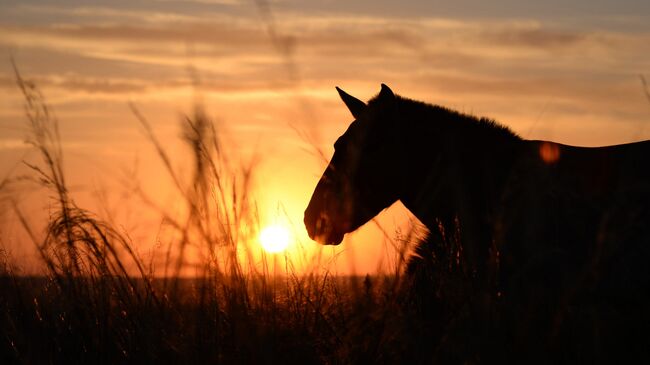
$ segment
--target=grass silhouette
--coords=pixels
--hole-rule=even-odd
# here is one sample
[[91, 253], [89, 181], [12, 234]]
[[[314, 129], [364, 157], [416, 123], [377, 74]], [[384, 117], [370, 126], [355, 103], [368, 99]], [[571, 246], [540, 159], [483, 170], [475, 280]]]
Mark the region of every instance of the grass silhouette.
[[[161, 161], [174, 188], [182, 199], [184, 215], [176, 216], [157, 206], [145, 187], [131, 181], [141, 201], [157, 210], [170, 231], [171, 244], [164, 249], [164, 276], [155, 277], [154, 266], [140, 258], [128, 233], [76, 204], [69, 191], [63, 171], [64, 155], [56, 119], [41, 92], [15, 69], [18, 85], [24, 97], [30, 144], [37, 150], [44, 163], [29, 166], [37, 180], [56, 200], [42, 240], [16, 203], [13, 209], [37, 249], [47, 274], [37, 277], [19, 276], [10, 255], [0, 251], [0, 363], [107, 363], [324, 364], [467, 363], [516, 362], [513, 347], [536, 338], [524, 335], [533, 329], [504, 324], [503, 317], [511, 308], [500, 303], [500, 293], [479, 296], [472, 286], [472, 278], [461, 255], [460, 231], [433, 230], [416, 248], [410, 260], [407, 242], [412, 241], [411, 233], [390, 242], [399, 256], [392, 274], [361, 277], [339, 277], [327, 271], [297, 274], [289, 257], [284, 257], [286, 276], [275, 276], [266, 256], [262, 256], [262, 267], [254, 265], [246, 243], [258, 235], [259, 219], [251, 184], [256, 165], [234, 166], [215, 126], [198, 103], [193, 114], [182, 119], [183, 140], [190, 150], [193, 169], [187, 184], [172, 167], [171, 159], [146, 118], [133, 103], [131, 109]], [[591, 307], [574, 314], [575, 332], [580, 353], [569, 353], [565, 360], [599, 362], [598, 334], [589, 328]], [[188, 250], [198, 248], [201, 253], [193, 278], [183, 274], [188, 264]], [[546, 353], [528, 353], [529, 359], [549, 359]], [[520, 334], [514, 343], [512, 333]]]
[[[198, 105], [193, 115], [183, 119], [183, 140], [191, 149], [194, 169], [187, 187], [172, 167], [171, 160], [149, 123], [134, 104], [130, 107], [162, 162], [173, 185], [183, 199], [186, 215], [178, 219], [156, 206], [145, 188], [135, 184], [135, 190], [144, 202], [157, 208], [177, 239], [167, 249], [164, 276], [156, 277], [152, 266], [139, 257], [127, 233], [76, 204], [69, 191], [63, 171], [64, 152], [61, 144], [57, 120], [36, 85], [23, 78], [15, 67], [18, 85], [24, 97], [30, 144], [39, 152], [43, 165], [29, 164], [38, 182], [57, 199], [42, 240], [15, 203], [14, 211], [36, 247], [46, 270], [45, 276], [27, 277], [18, 275], [9, 256], [3, 255], [0, 276], [0, 324], [3, 334], [0, 344], [1, 363], [288, 363], [340, 363], [395, 362], [405, 357], [407, 329], [402, 329], [398, 276], [356, 278], [334, 276], [328, 272], [298, 275], [286, 256], [287, 276], [274, 276], [264, 256], [262, 268], [243, 266], [238, 254], [252, 255], [242, 243], [256, 236], [259, 229], [259, 219], [250, 186], [256, 164], [235, 168], [230, 162], [213, 124]], [[203, 254], [195, 278], [183, 275], [189, 245], [201, 248]], [[400, 346], [386, 346], [394, 342]]]

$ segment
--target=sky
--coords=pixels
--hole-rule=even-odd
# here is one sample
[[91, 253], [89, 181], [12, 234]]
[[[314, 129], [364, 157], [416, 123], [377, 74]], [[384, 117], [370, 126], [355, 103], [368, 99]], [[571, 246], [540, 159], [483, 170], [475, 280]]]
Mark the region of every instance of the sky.
[[[129, 106], [134, 104], [151, 124], [172, 157], [173, 169], [186, 176], [192, 169], [180, 140], [182, 116], [192, 113], [194, 103], [200, 103], [215, 122], [234, 162], [245, 165], [257, 160], [255, 188], [263, 224], [282, 218], [288, 221], [301, 245], [332, 259], [340, 272], [362, 274], [388, 268], [394, 255], [386, 241], [396, 238], [415, 222], [399, 203], [379, 215], [380, 230], [373, 222], [347, 238], [341, 246], [321, 248], [306, 237], [301, 215], [333, 149], [332, 144], [352, 120], [333, 87], [338, 86], [365, 101], [377, 93], [384, 82], [397, 94], [497, 120], [527, 139], [545, 139], [586, 147], [650, 139], [650, 103], [642, 87], [641, 76], [650, 77], [650, 2], [642, 0], [518, 1], [315, 1], [166, 0], [150, 1], [12, 1], [0, 0], [0, 178], [27, 173], [22, 161], [38, 161], [38, 156], [24, 141], [27, 134], [22, 97], [16, 85], [12, 58], [23, 76], [42, 89], [58, 120], [71, 189], [79, 204], [109, 217], [129, 231], [142, 252], [152, 252], [160, 216], [126, 192], [124, 174], [141, 182], [161, 205], [175, 210], [176, 199], [162, 165]], [[0, 196], [3, 207], [0, 244], [13, 256], [24, 262], [34, 261], [34, 251], [9, 208], [15, 201], [38, 228], [49, 214], [52, 203], [46, 192], [25, 186]]]

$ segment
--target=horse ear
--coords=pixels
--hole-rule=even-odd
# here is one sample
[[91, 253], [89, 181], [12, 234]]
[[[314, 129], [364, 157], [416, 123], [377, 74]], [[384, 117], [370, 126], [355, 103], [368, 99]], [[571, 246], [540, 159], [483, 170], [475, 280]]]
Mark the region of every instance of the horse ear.
[[391, 114], [394, 112], [396, 103], [396, 97], [392, 90], [386, 85], [382, 83], [380, 92], [376, 99], [380, 101], [379, 104], [382, 110], [382, 113], [387, 114]]
[[382, 83], [381, 86], [381, 90], [378, 97], [386, 100], [392, 100], [396, 97], [395, 96], [392, 90], [386, 85]]
[[336, 87], [336, 91], [337, 90], [342, 100], [356, 119], [359, 119], [367, 107], [365, 103], [358, 99], [348, 94], [344, 91], [338, 87]]

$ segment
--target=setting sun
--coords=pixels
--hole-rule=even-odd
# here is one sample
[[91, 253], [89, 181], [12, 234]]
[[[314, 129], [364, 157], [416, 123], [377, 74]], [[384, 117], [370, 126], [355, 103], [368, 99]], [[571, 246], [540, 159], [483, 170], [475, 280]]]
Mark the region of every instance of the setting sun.
[[279, 225], [271, 225], [264, 228], [260, 233], [259, 240], [264, 250], [270, 253], [278, 253], [284, 251], [287, 247], [289, 243], [291, 235], [289, 229], [283, 226]]

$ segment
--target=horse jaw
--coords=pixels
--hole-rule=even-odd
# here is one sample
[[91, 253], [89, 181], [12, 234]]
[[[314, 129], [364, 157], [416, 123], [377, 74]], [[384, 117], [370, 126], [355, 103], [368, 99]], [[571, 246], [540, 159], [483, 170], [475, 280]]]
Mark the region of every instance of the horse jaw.
[[308, 234], [311, 239], [323, 245], [339, 245], [342, 241], [346, 230], [335, 228], [330, 218], [320, 210], [315, 208], [311, 203], [305, 211], [304, 218], [304, 223]]

